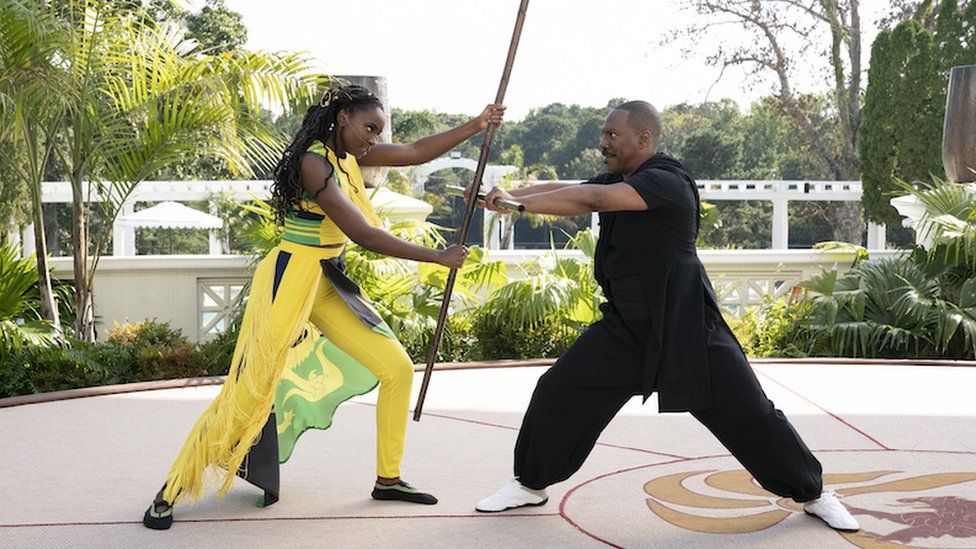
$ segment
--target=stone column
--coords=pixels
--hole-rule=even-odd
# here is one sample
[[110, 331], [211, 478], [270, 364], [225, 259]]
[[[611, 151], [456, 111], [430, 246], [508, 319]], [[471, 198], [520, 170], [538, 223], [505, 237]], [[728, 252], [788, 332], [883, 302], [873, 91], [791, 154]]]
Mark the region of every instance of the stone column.
[[22, 251], [23, 257], [31, 257], [35, 252], [35, 227], [33, 222], [25, 227], [22, 237], [23, 246]]
[[867, 248], [870, 250], [884, 250], [886, 247], [886, 226], [882, 224], [877, 224], [873, 222], [868, 222], [867, 239]]
[[113, 256], [135, 256], [135, 228], [127, 226], [122, 226], [119, 221], [119, 218], [134, 213], [134, 203], [126, 202], [122, 207], [116, 220], [113, 226]]
[[789, 220], [788, 215], [788, 201], [785, 199], [774, 199], [773, 204], [772, 229], [772, 249], [783, 250], [788, 249]]

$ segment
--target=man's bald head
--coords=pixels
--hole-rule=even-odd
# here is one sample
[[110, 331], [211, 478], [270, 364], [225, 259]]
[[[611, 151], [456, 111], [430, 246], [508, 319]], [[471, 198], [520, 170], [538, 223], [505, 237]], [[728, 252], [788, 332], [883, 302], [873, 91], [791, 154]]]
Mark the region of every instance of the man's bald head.
[[648, 131], [650, 134], [656, 149], [660, 141], [661, 129], [661, 123], [659, 114], [655, 107], [646, 101], [630, 101], [617, 106], [614, 110], [624, 111], [628, 114], [627, 121], [628, 125], [636, 132]]

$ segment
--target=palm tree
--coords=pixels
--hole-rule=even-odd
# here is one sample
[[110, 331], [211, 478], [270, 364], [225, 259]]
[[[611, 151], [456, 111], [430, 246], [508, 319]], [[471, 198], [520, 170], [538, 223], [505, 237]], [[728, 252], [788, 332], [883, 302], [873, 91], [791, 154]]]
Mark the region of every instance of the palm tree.
[[64, 117], [66, 105], [62, 101], [63, 96], [50, 91], [60, 89], [62, 70], [51, 58], [60, 41], [52, 17], [35, 3], [22, 3], [11, 0], [5, 0], [0, 3], [0, 169], [26, 185], [31, 195], [33, 221], [35, 229], [36, 268], [39, 279], [40, 315], [60, 331], [58, 308], [55, 302], [47, 260], [47, 249], [41, 205], [41, 184], [46, 166], [51, 158], [56, 142], [56, 133]]
[[[254, 176], [251, 168], [271, 166], [284, 138], [271, 124], [266, 108], [284, 108], [297, 98], [313, 96], [321, 78], [311, 72], [305, 59], [299, 54], [232, 51], [206, 56], [174, 25], [153, 23], [146, 13], [106, 0], [78, 0], [55, 12], [63, 42], [56, 55], [66, 67], [64, 90], [69, 102], [62, 132], [63, 145], [57, 149], [71, 181], [73, 200], [73, 239], [76, 315], [75, 336], [88, 341], [94, 338], [91, 294], [97, 265], [111, 235], [109, 228], [138, 184], [191, 153], [209, 154], [222, 160], [240, 177]], [[107, 222], [106, 229], [97, 235], [89, 235], [92, 216], [98, 210]], [[92, 208], [88, 196], [100, 198]]]

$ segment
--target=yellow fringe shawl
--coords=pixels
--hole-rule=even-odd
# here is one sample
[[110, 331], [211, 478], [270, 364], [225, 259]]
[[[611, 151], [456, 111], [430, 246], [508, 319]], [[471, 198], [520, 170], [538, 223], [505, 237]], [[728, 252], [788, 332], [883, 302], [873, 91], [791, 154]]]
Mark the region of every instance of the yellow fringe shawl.
[[168, 475], [163, 496], [171, 505], [184, 498], [198, 500], [206, 487], [223, 478], [218, 494], [222, 498], [230, 488], [236, 474], [268, 419], [274, 402], [275, 392], [291, 345], [299, 337], [313, 305], [315, 292], [308, 290], [307, 297], [293, 316], [293, 325], [276, 330], [271, 321], [271, 312], [275, 267], [277, 255], [277, 249], [260, 262], [253, 279], [250, 296], [229, 373], [221, 391], [194, 426]]

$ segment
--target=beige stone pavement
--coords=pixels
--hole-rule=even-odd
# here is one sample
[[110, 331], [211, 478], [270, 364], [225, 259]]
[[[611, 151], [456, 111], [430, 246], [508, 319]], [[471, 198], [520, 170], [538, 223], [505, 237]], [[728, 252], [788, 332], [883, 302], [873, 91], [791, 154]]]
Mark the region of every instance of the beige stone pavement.
[[787, 415], [823, 463], [829, 488], [836, 489], [862, 522], [862, 534], [844, 537], [739, 476], [740, 465], [688, 414], [657, 414], [655, 404], [632, 400], [608, 428], [583, 469], [567, 481], [551, 487], [549, 504], [523, 511], [489, 515], [474, 513], [473, 504], [510, 478], [513, 446], [522, 414], [543, 367], [435, 372], [421, 423], [410, 423], [403, 478], [438, 495], [440, 504], [429, 507], [369, 499], [374, 470], [374, 392], [341, 406], [330, 431], [308, 431], [282, 470], [282, 501], [265, 510], [254, 506], [259, 491], [241, 480], [222, 502], [213, 497], [193, 505], [177, 507], [177, 523], [166, 533], [143, 529], [140, 518], [192, 424], [220, 387], [199, 387], [102, 396], [0, 409], [0, 547], [241, 547], [258, 549], [284, 547], [807, 547], [976, 547], [976, 368], [935, 366], [765, 363], [755, 367], [767, 394]]

